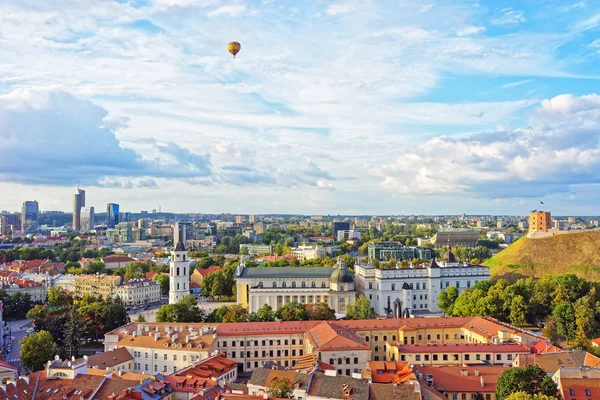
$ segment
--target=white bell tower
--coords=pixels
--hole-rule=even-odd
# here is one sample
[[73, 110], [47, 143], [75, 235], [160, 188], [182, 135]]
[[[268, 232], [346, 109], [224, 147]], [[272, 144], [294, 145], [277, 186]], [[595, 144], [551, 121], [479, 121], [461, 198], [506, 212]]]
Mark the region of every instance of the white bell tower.
[[182, 242], [178, 242], [175, 248], [171, 253], [170, 272], [170, 281], [169, 304], [174, 304], [182, 300], [186, 296], [190, 294], [190, 289], [189, 266], [190, 262], [188, 258], [188, 254]]

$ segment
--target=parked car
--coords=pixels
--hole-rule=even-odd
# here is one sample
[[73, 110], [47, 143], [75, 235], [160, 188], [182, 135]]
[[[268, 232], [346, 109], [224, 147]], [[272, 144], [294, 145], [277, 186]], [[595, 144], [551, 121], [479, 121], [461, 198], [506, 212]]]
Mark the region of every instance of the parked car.
[[35, 332], [35, 330], [32, 326], [30, 329], [29, 327], [26, 331], [27, 335], [28, 334]]

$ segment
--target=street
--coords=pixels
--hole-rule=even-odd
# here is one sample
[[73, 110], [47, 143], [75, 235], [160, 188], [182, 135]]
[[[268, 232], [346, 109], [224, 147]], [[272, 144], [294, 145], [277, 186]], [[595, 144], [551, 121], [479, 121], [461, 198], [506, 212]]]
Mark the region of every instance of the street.
[[[147, 322], [156, 322], [156, 314], [158, 310], [162, 304], [152, 304], [148, 306], [147, 311], [142, 308], [136, 311], [130, 310], [128, 314], [132, 322], [135, 322], [140, 314], [144, 317]], [[198, 303], [199, 308], [203, 310], [207, 314], [211, 313], [215, 309], [220, 307], [226, 304], [226, 306], [235, 304], [235, 302], [209, 302], [205, 300], [199, 300]]]
[[[26, 331], [29, 326], [25, 326], [31, 321], [26, 319], [25, 320], [9, 321], [7, 323], [7, 331], [11, 333], [10, 337], [7, 337], [6, 346], [7, 344], [6, 355], [6, 361], [12, 365], [19, 368], [19, 373], [22, 373], [22, 365], [19, 357], [21, 344], [19, 343], [26, 335]], [[11, 347], [11, 351], [7, 352], [9, 347]]]

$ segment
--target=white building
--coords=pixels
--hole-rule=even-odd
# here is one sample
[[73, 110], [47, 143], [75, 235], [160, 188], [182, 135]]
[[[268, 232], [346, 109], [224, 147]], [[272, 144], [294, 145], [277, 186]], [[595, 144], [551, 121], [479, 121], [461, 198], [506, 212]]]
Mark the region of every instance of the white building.
[[144, 304], [155, 303], [159, 302], [161, 298], [160, 285], [159, 283], [151, 279], [141, 279], [137, 280], [130, 280], [114, 288], [114, 297], [119, 296], [125, 306]]
[[360, 239], [361, 235], [362, 234], [358, 231], [352, 230], [339, 230], [337, 233], [337, 240], [340, 241], [345, 241], [349, 239]]
[[88, 207], [90, 208], [85, 208], [81, 211], [80, 218], [80, 232], [89, 232], [93, 230], [95, 225], [95, 218], [94, 207]]
[[356, 294], [354, 286], [354, 278], [344, 264], [340, 257], [336, 268], [322, 267], [272, 267], [268, 268], [252, 267], [246, 267], [244, 263], [239, 264], [235, 276], [237, 284], [237, 302], [253, 313], [265, 304], [268, 304], [275, 310], [292, 301], [296, 301], [302, 304], [313, 304], [323, 302], [327, 303], [337, 313], [345, 314], [347, 305], [355, 300]]
[[325, 251], [323, 247], [318, 245], [314, 246], [302, 245], [296, 248], [292, 249], [291, 253], [294, 257], [300, 261], [302, 261], [319, 258], [323, 258], [325, 254]]
[[375, 269], [372, 264], [355, 264], [355, 271], [356, 291], [370, 300], [376, 314], [381, 315], [393, 314], [396, 318], [406, 314], [421, 313], [425, 312], [436, 313], [440, 312], [437, 302], [440, 291], [450, 286], [455, 286], [461, 292], [481, 281], [486, 281], [490, 279], [489, 267], [472, 265], [457, 262], [453, 253], [449, 250], [444, 256], [443, 261], [439, 263], [434, 260], [428, 266], [421, 268]]
[[182, 300], [185, 296], [190, 294], [190, 284], [189, 267], [190, 261], [188, 258], [188, 253], [185, 249], [184, 245], [180, 240], [175, 247], [174, 251], [171, 252], [170, 273], [170, 281], [169, 304], [174, 304]]

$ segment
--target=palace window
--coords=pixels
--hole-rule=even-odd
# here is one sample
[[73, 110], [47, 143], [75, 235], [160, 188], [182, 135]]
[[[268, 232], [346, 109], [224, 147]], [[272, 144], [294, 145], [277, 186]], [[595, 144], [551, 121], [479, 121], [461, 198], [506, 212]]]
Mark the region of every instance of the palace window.
[[296, 283], [297, 282], [293, 281], [291, 286], [292, 288], [296, 288]]
[[306, 283], [304, 282], [305, 281], [301, 282], [301, 287], [304, 288], [306, 287]]
[[272, 288], [277, 288], [277, 283], [275, 282], [273, 282], [272, 286], [274, 287]]
[[316, 288], [316, 284], [313, 280], [313, 282], [311, 282], [311, 288]]

